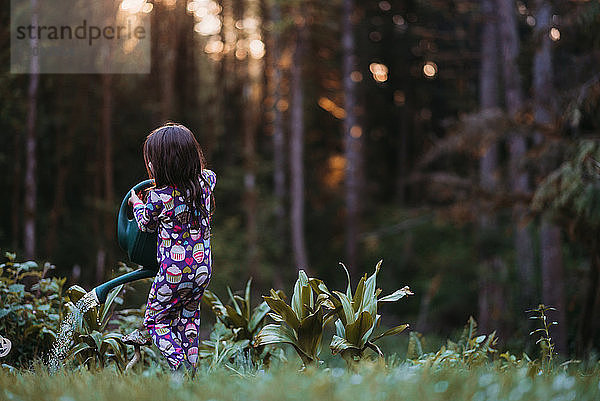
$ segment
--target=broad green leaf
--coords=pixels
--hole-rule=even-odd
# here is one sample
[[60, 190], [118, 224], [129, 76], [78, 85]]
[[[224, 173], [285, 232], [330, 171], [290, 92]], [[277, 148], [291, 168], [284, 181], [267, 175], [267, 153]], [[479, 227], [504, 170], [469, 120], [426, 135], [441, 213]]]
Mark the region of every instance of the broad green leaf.
[[397, 301], [405, 296], [411, 295], [415, 295], [413, 293], [408, 286], [406, 286], [402, 288], [397, 290], [393, 293], [381, 298], [376, 301], [380, 302], [393, 302]]
[[339, 318], [338, 314], [342, 309], [341, 305], [338, 309], [331, 309], [326, 312], [325, 313], [323, 318], [324, 322], [323, 325], [326, 326], [331, 321], [334, 319]]
[[101, 333], [97, 331], [94, 331], [88, 335], [92, 338], [95, 344], [96, 349], [99, 350], [100, 350], [103, 340], [102, 335]]
[[336, 309], [341, 309], [342, 307], [341, 302], [333, 295], [322, 281], [314, 278], [310, 278], [309, 283], [314, 292], [320, 296], [322, 295], [326, 295]]
[[370, 276], [369, 276], [365, 282], [365, 289], [360, 308], [357, 310], [364, 311], [369, 311], [372, 315], [376, 315], [377, 310], [376, 307], [377, 303], [375, 294], [376, 288], [376, 281], [377, 275], [380, 269], [382, 264], [382, 259], [376, 265], [374, 273]]
[[292, 329], [296, 330], [300, 324], [300, 322], [297, 316], [291, 308], [284, 301], [280, 299], [276, 299], [272, 297], [264, 297], [264, 299], [272, 310], [274, 312], [280, 315], [285, 321]]
[[81, 335], [79, 336], [79, 340], [87, 344], [90, 348], [95, 349], [96, 347], [96, 343], [93, 338], [88, 334], [84, 334], [86, 335]]
[[[294, 313], [298, 319], [302, 319], [302, 299], [301, 288], [300, 277], [299, 277], [294, 284], [294, 288], [291, 301], [291, 308]], [[300, 276], [300, 271], [298, 275]]]
[[251, 319], [251, 315], [250, 317], [251, 311], [251, 300], [250, 293], [251, 289], [252, 277], [250, 277], [246, 285], [245, 292], [245, 304], [246, 318], [249, 322]]
[[234, 296], [230, 288], [228, 287], [227, 286], [227, 290], [235, 310], [238, 314], [243, 316], [243, 313]]
[[259, 326], [266, 316], [270, 309], [267, 303], [264, 301], [255, 308], [250, 318], [248, 325], [248, 329], [250, 333], [253, 333], [258, 326]]
[[298, 342], [297, 338], [295, 334], [291, 329], [284, 325], [274, 324], [268, 324], [259, 331], [254, 340], [254, 347], [258, 346], [271, 344], [286, 343], [290, 344], [298, 348]]
[[85, 289], [78, 285], [74, 285], [68, 288], [66, 292], [70, 299], [74, 304], [82, 298], [87, 292]]
[[332, 352], [334, 355], [350, 349], [354, 349], [355, 350], [360, 351], [360, 349], [350, 343], [345, 339], [336, 335], [334, 335], [332, 339], [330, 344], [330, 348]]
[[344, 338], [346, 337], [346, 334], [344, 325], [340, 319], [339, 319], [335, 321], [336, 333], [337, 336]]
[[68, 354], [68, 357], [74, 358], [75, 357], [79, 354], [85, 351], [93, 349], [87, 344], [88, 343], [82, 342], [77, 344], [72, 348], [71, 349]]
[[338, 298], [342, 304], [343, 312], [343, 316], [340, 317], [345, 325], [351, 324], [356, 320], [354, 312], [351, 303], [350, 299], [344, 294], [338, 291], [334, 291], [334, 293]]
[[104, 304], [102, 308], [99, 321], [100, 321], [100, 331], [103, 331], [105, 327], [108, 322], [109, 313], [111, 313], [111, 308], [116, 298], [123, 288], [125, 284], [121, 284], [113, 289], [108, 295]]
[[298, 278], [294, 289], [292, 309], [295, 311], [299, 319], [303, 319], [314, 312], [314, 303], [312, 291], [307, 275], [303, 270], [300, 270], [298, 274]]
[[351, 282], [350, 275], [348, 270], [345, 265], [341, 262], [339, 262], [339, 264], [344, 270], [346, 274], [347, 278], [347, 283], [346, 296], [349, 298], [347, 299], [352, 299]]
[[280, 322], [285, 323], [285, 321], [280, 315], [276, 313], [271, 312], [267, 314], [269, 315], [268, 316], [272, 318], [274, 321], [279, 323]]
[[205, 303], [209, 306], [218, 317], [220, 317], [226, 314], [226, 310], [223, 304], [219, 298], [213, 293], [209, 290], [205, 290], [202, 298]]
[[404, 331], [410, 325], [406, 324], [403, 324], [405, 325], [400, 325], [392, 328], [376, 336], [369, 341], [373, 342], [376, 341], [386, 336], [389, 336], [398, 334]]
[[234, 297], [240, 307], [241, 313], [241, 314], [245, 319], [248, 313], [247, 312], [245, 298], [242, 297], [236, 294], [234, 294]]
[[321, 342], [323, 333], [323, 314], [320, 309], [312, 314], [301, 320], [299, 327], [296, 331], [297, 333], [298, 343], [301, 350], [313, 359], [316, 360], [320, 351]]
[[366, 273], [359, 281], [353, 299], [353, 304], [354, 310], [355, 312], [359, 312], [362, 305], [365, 289], [365, 282], [367, 278]]
[[235, 327], [239, 327], [243, 328], [247, 327], [248, 323], [248, 322], [244, 317], [244, 316], [238, 313], [238, 311], [231, 306], [230, 305], [226, 305], [225, 307], [227, 312], [227, 316], [231, 321]]
[[366, 345], [368, 347], [378, 354], [379, 357], [383, 358], [384, 356], [384, 355], [380, 348], [375, 344], [371, 342], [367, 342]]
[[331, 293], [322, 280], [314, 278], [310, 278], [309, 280], [309, 284], [317, 294], [325, 294], [330, 296], [332, 295]]
[[374, 328], [374, 320], [370, 313], [363, 311], [359, 315], [355, 322], [354, 322], [345, 326], [346, 334], [345, 338], [351, 343], [355, 345], [357, 348], [362, 349], [366, 342], [368, 337]]
[[330, 296], [325, 294], [319, 294], [315, 303], [315, 309], [317, 309], [321, 307], [324, 307], [328, 309], [335, 309], [335, 305], [333, 303], [330, 299]]

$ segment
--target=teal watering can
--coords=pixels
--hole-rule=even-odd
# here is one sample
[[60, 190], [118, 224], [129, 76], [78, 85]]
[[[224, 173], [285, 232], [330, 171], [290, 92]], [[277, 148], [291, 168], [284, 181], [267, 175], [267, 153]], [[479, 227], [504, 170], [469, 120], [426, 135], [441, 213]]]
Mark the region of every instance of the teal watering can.
[[[107, 294], [115, 287], [121, 284], [145, 278], [154, 277], [157, 273], [159, 265], [157, 259], [157, 234], [140, 231], [133, 215], [132, 207], [128, 203], [131, 189], [124, 197], [119, 210], [117, 221], [117, 234], [119, 246], [128, 254], [129, 260], [142, 266], [142, 268], [120, 276], [98, 286], [93, 290], [99, 303], [102, 304], [106, 301]], [[154, 181], [149, 179], [139, 183], [132, 188], [136, 193], [153, 185]]]

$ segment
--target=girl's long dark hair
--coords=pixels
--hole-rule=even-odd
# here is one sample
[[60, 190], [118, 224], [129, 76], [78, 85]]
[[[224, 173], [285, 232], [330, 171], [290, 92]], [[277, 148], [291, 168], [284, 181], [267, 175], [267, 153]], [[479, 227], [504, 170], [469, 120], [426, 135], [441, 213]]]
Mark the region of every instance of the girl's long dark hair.
[[[213, 207], [211, 207], [211, 213], [207, 210], [200, 181], [201, 179], [208, 189], [209, 184], [202, 174], [206, 164], [201, 147], [190, 130], [181, 124], [173, 123], [168, 123], [150, 132], [144, 143], [143, 150], [144, 159], [149, 176], [155, 180], [156, 187], [169, 186], [176, 187], [183, 195], [190, 214], [190, 222], [193, 227], [199, 227], [201, 216], [209, 220]], [[211, 192], [210, 204], [214, 207], [214, 197]]]

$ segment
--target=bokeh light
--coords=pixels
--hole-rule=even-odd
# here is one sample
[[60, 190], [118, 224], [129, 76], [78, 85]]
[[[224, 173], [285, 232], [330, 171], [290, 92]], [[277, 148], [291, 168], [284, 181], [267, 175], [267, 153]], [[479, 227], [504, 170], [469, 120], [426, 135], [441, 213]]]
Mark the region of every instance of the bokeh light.
[[219, 33], [221, 28], [221, 21], [217, 16], [213, 15], [208, 15], [203, 17], [200, 21], [196, 23], [194, 27], [194, 31], [202, 35], [208, 36], [211, 35], [215, 35]]
[[249, 50], [250, 56], [255, 59], [259, 59], [263, 57], [265, 54], [265, 45], [262, 41], [258, 39], [253, 39], [255, 40], [251, 40], [248, 46]]
[[350, 75], [351, 80], [354, 82], [361, 82], [363, 78], [363, 76], [361, 72], [357, 71], [352, 71]]
[[556, 41], [560, 40], [561, 34], [560, 32], [557, 28], [553, 27], [552, 29], [551, 27], [549, 34], [550, 38], [554, 41]]
[[383, 82], [387, 81], [388, 77], [388, 68], [386, 65], [378, 63], [371, 63], [369, 67], [375, 81], [379, 82]]
[[424, 64], [423, 69], [423, 74], [428, 78], [433, 78], [437, 75], [438, 69], [437, 64], [431, 61], [428, 61]]
[[[121, 9], [130, 13], [133, 14], [143, 11], [145, 12], [144, 10], [145, 6], [147, 6], [146, 0], [123, 0], [123, 1], [120, 6]], [[150, 7], [152, 7], [151, 3]]]

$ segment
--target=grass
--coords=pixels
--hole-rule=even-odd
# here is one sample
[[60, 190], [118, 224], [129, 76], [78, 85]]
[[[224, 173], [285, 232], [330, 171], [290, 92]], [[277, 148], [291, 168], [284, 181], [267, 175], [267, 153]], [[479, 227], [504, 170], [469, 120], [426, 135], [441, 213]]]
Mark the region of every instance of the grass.
[[376, 363], [363, 363], [357, 372], [349, 372], [342, 368], [317, 368], [299, 372], [295, 364], [287, 363], [266, 371], [258, 371], [253, 374], [241, 375], [230, 370], [218, 369], [209, 372], [205, 369], [201, 370], [194, 380], [188, 378], [178, 379], [158, 369], [154, 372], [119, 374], [109, 369], [97, 372], [81, 371], [63, 371], [52, 376], [41, 366], [28, 371], [0, 372], [0, 400], [57, 400], [62, 401], [85, 400], [111, 401], [116, 400], [249, 400], [272, 401], [293, 400], [376, 400], [549, 400], [600, 400], [599, 373], [596, 368], [584, 373], [580, 370], [530, 377], [526, 368], [511, 368], [503, 372], [493, 365], [477, 369], [443, 368], [436, 371], [403, 363], [389, 367]]

